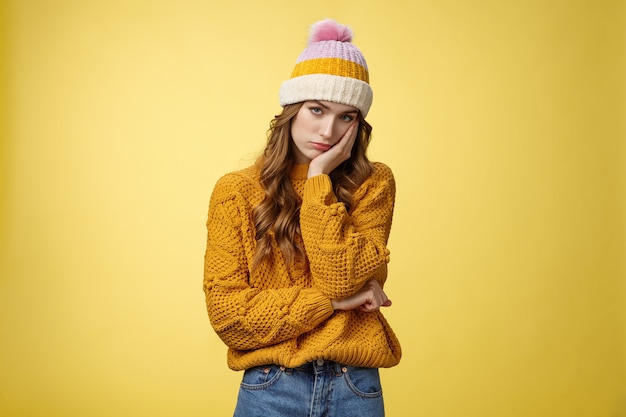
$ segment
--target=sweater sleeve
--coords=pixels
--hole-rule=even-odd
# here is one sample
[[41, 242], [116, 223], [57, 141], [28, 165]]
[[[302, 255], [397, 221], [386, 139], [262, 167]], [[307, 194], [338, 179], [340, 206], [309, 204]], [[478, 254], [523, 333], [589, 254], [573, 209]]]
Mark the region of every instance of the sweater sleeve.
[[376, 163], [374, 173], [354, 192], [354, 202], [351, 211], [347, 212], [345, 204], [337, 201], [329, 175], [320, 175], [309, 178], [305, 185], [300, 217], [301, 230], [315, 286], [331, 299], [341, 299], [356, 293], [369, 279], [377, 279], [382, 286], [386, 280], [390, 251], [386, 248], [391, 226], [395, 197], [395, 181], [391, 170], [384, 164]]
[[275, 344], [295, 337], [311, 330], [331, 315], [333, 311], [330, 299], [317, 289], [295, 286], [272, 289], [261, 289], [252, 287], [249, 283], [249, 270], [252, 241], [246, 230], [249, 215], [240, 192], [234, 189], [227, 180], [223, 179], [217, 183], [211, 198], [207, 223], [208, 233], [204, 269], [204, 288], [208, 313], [213, 328], [226, 345], [232, 348], [242, 350], [255, 349]]

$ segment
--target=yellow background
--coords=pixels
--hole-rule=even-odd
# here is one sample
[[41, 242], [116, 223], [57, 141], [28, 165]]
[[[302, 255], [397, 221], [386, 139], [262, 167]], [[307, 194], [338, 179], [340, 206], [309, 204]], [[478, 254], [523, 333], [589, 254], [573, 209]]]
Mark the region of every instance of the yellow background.
[[306, 43], [308, 25], [328, 16], [350, 25], [369, 63], [375, 98], [369, 120], [375, 128], [370, 158], [387, 162], [397, 175], [398, 195], [390, 248], [393, 253], [387, 290], [395, 305], [385, 312], [403, 342], [404, 358], [398, 367], [382, 371], [388, 415], [443, 417], [626, 417], [626, 266], [625, 47], [626, 8], [621, 0], [496, 0], [318, 1], [314, 2], [162, 0], [12, 0], [1, 3], [1, 101], [0, 416], [227, 416], [232, 412], [241, 375], [226, 369], [225, 348], [208, 325], [201, 288], [206, 209], [214, 182], [223, 173], [246, 166], [263, 146], [269, 121], [278, 110], [277, 92]]

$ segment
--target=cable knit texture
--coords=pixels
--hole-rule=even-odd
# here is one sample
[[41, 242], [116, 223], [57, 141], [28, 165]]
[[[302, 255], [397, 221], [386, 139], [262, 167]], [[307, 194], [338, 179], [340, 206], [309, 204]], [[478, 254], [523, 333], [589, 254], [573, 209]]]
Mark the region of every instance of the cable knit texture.
[[401, 354], [399, 342], [381, 312], [333, 311], [331, 300], [344, 298], [355, 293], [373, 277], [383, 286], [386, 279], [390, 252], [386, 247], [391, 225], [395, 195], [395, 182], [391, 171], [385, 164], [375, 163], [373, 174], [354, 192], [354, 203], [349, 213], [343, 203], [338, 202], [328, 175], [320, 175], [307, 179], [308, 165], [297, 165], [290, 174], [292, 184], [302, 199], [300, 218], [302, 242], [308, 258], [288, 265], [274, 241], [270, 259], [263, 261], [253, 273], [251, 268], [256, 246], [255, 231], [251, 211], [265, 196], [259, 182], [259, 167], [253, 166], [224, 176], [217, 182], [211, 198], [207, 223], [208, 234], [204, 273], [204, 287], [208, 312], [213, 328], [228, 347], [227, 362], [232, 370], [242, 370], [261, 365], [276, 364], [292, 368], [320, 358], [354, 366], [375, 367], [390, 367], [398, 364]]

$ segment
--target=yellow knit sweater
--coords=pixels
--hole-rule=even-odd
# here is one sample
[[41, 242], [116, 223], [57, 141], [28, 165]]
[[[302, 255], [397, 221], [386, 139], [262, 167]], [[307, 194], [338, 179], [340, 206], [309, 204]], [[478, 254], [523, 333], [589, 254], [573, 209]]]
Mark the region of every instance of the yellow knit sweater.
[[235, 371], [261, 365], [274, 364], [292, 368], [317, 359], [326, 359], [353, 366], [376, 367], [390, 367], [398, 364], [401, 354], [399, 342], [381, 312], [334, 311], [330, 300], [344, 298], [357, 292], [369, 279], [376, 278], [382, 286], [386, 280], [389, 252], [386, 246], [391, 226], [395, 195], [395, 182], [391, 171], [385, 164], [375, 163], [373, 174], [354, 192], [354, 203], [349, 213], [337, 199], [328, 175], [320, 175], [307, 179], [308, 165], [297, 165], [290, 174], [292, 184], [302, 199], [300, 222], [303, 243], [308, 259], [287, 265], [278, 246], [273, 242], [271, 262], [263, 262], [251, 273], [256, 243], [251, 211], [262, 200], [264, 193], [259, 184], [259, 169], [255, 166], [223, 176], [217, 183], [211, 197], [207, 223], [208, 237], [205, 257], [204, 286], [209, 317], [215, 331], [228, 347], [227, 365]]

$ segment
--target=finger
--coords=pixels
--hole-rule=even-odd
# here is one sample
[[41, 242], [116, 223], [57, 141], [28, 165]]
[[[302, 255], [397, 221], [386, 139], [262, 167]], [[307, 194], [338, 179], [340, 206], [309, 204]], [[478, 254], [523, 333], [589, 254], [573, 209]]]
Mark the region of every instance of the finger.
[[372, 312], [378, 310], [382, 307], [388, 307], [392, 305], [391, 300], [387, 299], [379, 301], [377, 300], [369, 300], [359, 306], [359, 309], [364, 312]]
[[354, 143], [354, 142], [356, 139], [358, 132], [358, 126], [359, 126], [358, 122], [355, 122], [351, 127], [350, 134], [349, 139], [350, 137], [350, 142]]
[[359, 306], [359, 309], [363, 312], [369, 313], [374, 311], [379, 310], [379, 308], [378, 306], [374, 307], [373, 305], [364, 305], [366, 304]]
[[351, 146], [353, 144], [356, 137], [357, 128], [358, 122], [354, 122], [356, 123], [351, 124], [346, 131], [341, 139], [336, 145]]

